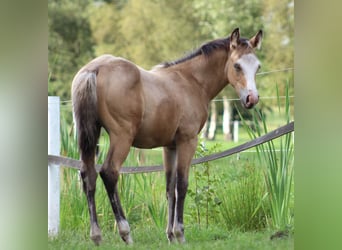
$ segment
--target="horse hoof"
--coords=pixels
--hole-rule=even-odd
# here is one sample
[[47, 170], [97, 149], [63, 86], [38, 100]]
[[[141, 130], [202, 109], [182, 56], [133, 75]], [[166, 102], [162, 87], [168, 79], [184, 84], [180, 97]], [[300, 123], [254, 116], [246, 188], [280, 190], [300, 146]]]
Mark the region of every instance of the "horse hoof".
[[176, 237], [178, 242], [181, 244], [185, 243], [184, 230], [184, 228], [182, 224], [179, 224], [175, 226], [173, 232], [173, 233]]
[[90, 237], [95, 244], [96, 245], [98, 246], [102, 240], [101, 231], [98, 227], [93, 227], [95, 228], [92, 228], [90, 233]]
[[118, 222], [119, 233], [122, 239], [125, 243], [129, 245], [129, 244], [133, 244], [133, 241], [130, 235], [130, 228], [128, 222], [125, 220], [121, 220], [123, 221]]
[[102, 240], [102, 236], [100, 235], [95, 235], [91, 236], [91, 238], [92, 240], [96, 246], [99, 246]]
[[168, 238], [169, 244], [173, 244], [177, 243], [177, 241], [175, 237], [170, 237], [172, 238]]
[[169, 242], [169, 244], [173, 244], [177, 242], [177, 241], [173, 233], [167, 233], [167, 238]]
[[133, 243], [133, 241], [130, 235], [131, 234], [128, 234], [124, 236], [121, 236], [122, 240], [128, 245], [134, 244]]
[[179, 235], [181, 236], [177, 236], [177, 239], [180, 244], [184, 244], [186, 242], [185, 239], [184, 235]]

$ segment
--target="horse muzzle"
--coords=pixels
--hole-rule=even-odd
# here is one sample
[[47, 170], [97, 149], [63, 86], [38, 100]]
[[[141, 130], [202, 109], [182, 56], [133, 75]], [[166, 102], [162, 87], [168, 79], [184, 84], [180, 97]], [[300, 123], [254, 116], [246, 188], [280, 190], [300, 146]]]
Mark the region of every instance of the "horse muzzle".
[[240, 98], [241, 101], [243, 105], [246, 109], [250, 109], [254, 107], [258, 102], [259, 101], [259, 97], [258, 92], [249, 91], [246, 93], [241, 93]]

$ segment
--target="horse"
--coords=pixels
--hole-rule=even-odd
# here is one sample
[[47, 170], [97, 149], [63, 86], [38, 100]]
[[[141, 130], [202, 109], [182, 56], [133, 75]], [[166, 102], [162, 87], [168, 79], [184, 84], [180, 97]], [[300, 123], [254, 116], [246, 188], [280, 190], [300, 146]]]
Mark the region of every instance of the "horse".
[[87, 198], [90, 220], [90, 237], [97, 246], [103, 240], [96, 213], [95, 196], [97, 173], [95, 169], [95, 154], [101, 128], [109, 134], [110, 142], [108, 153], [99, 173], [104, 184], [116, 220], [119, 233], [123, 241], [128, 244], [133, 243], [128, 222], [121, 205], [117, 188], [117, 184], [121, 167], [129, 152], [131, 147], [148, 149], [163, 146], [163, 159], [166, 182], [166, 196], [168, 204], [168, 221], [166, 231], [167, 238], [170, 243], [176, 242], [185, 243], [183, 217], [184, 203], [187, 191], [190, 165], [197, 146], [198, 136], [208, 116], [208, 104], [226, 85], [231, 84], [240, 98], [243, 107], [250, 109], [258, 103], [259, 97], [254, 77], [261, 66], [254, 49], [260, 49], [264, 31], [259, 30], [252, 38], [248, 39], [240, 37], [240, 30], [236, 27], [228, 37], [217, 39], [206, 43], [187, 55], [177, 60], [160, 64], [148, 71], [123, 58], [105, 54], [92, 60], [78, 71], [72, 82], [72, 94], [73, 116], [76, 124], [81, 161], [80, 173], [83, 185], [83, 190]]

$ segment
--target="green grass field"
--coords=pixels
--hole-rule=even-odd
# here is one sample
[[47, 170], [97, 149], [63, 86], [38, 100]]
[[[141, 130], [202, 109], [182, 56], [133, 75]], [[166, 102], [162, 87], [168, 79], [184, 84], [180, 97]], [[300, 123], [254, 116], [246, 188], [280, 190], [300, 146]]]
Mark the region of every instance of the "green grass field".
[[110, 232], [104, 231], [102, 243], [100, 246], [95, 246], [88, 236], [88, 229], [87, 233], [76, 231], [62, 231], [57, 238], [53, 239], [50, 238], [48, 242], [48, 249], [96, 249], [100, 250], [105, 249], [162, 249], [192, 249], [196, 250], [205, 249], [258, 249], [262, 250], [273, 249], [294, 249], [294, 240], [293, 235], [281, 238], [270, 240], [271, 231], [246, 232], [244, 233], [232, 231], [226, 231], [218, 227], [210, 227], [206, 229], [200, 229], [195, 226], [185, 226], [185, 231], [187, 242], [182, 245], [176, 244], [170, 245], [163, 230], [141, 225], [140, 228], [136, 228], [132, 230], [132, 236], [134, 241], [133, 245], [127, 246], [120, 238], [117, 232]]

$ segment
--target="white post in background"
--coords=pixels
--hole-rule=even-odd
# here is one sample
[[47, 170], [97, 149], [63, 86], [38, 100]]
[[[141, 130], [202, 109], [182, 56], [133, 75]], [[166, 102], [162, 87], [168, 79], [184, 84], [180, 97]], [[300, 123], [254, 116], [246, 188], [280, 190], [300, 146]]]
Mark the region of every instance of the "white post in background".
[[239, 135], [239, 121], [234, 120], [236, 121], [233, 122], [234, 136], [233, 135], [234, 142], [238, 142], [239, 138], [238, 139]]
[[213, 140], [215, 137], [216, 127], [217, 117], [216, 102], [214, 101], [213, 100], [210, 104], [211, 113], [210, 116], [210, 121], [209, 125], [208, 138], [209, 140]]
[[225, 137], [226, 140], [231, 140], [230, 123], [231, 117], [231, 113], [230, 102], [229, 102], [227, 97], [225, 96], [223, 96], [223, 105], [224, 109], [223, 112], [223, 123], [222, 127], [223, 129], [223, 133]]
[[[48, 165], [48, 236], [56, 236], [59, 230], [60, 210], [60, 181], [59, 166], [51, 164], [52, 165]], [[49, 96], [48, 99], [48, 154], [55, 155], [60, 155], [60, 98], [57, 96]]]

